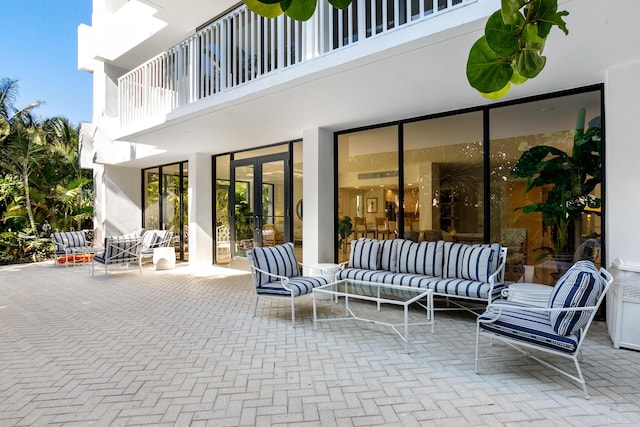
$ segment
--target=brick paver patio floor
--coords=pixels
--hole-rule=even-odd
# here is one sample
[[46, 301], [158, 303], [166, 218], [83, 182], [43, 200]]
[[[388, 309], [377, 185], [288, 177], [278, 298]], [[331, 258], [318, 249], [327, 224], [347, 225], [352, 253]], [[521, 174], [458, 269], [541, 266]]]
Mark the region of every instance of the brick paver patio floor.
[[[253, 318], [255, 295], [248, 274], [214, 267], [199, 271], [184, 265], [170, 271], [156, 271], [148, 265], [141, 276], [136, 270], [113, 273], [107, 281], [102, 270], [93, 279], [86, 266], [54, 267], [51, 262], [0, 268], [0, 426], [77, 425], [200, 425], [225, 426], [314, 425], [318, 426], [427, 425], [558, 425], [579, 426], [640, 424], [640, 352], [613, 348], [603, 321], [595, 322], [585, 343], [583, 369], [592, 399], [585, 400], [580, 386], [501, 345], [484, 342], [485, 354], [506, 355], [505, 363], [482, 361], [480, 376], [474, 373], [475, 322], [469, 313], [437, 312], [435, 334], [426, 327], [414, 327], [408, 355], [399, 338], [388, 328], [379, 325], [351, 322], [323, 323], [314, 332], [311, 299], [298, 300], [297, 328], [292, 328], [287, 300], [264, 299]], [[320, 310], [323, 316], [331, 315], [326, 307]]]

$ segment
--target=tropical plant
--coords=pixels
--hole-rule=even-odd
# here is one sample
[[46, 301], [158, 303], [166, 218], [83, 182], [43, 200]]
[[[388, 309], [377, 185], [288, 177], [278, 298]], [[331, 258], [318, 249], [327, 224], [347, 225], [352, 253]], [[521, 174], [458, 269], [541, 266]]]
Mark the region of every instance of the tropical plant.
[[79, 229], [89, 226], [93, 213], [93, 191], [91, 187], [91, 172], [80, 169], [78, 148], [79, 128], [71, 125], [65, 118], [57, 117], [41, 120], [33, 112], [40, 102], [33, 102], [20, 109], [14, 107], [18, 91], [17, 80], [2, 78], [0, 82], [0, 229], [3, 237], [0, 241], [0, 263], [40, 260], [42, 250], [50, 254], [51, 246], [48, 233], [54, 230]]
[[[305, 21], [311, 18], [315, 11], [317, 4], [317, 0], [243, 0], [248, 8], [260, 15], [269, 18], [274, 18], [284, 13], [286, 15], [295, 20], [301, 21]], [[352, 0], [328, 0], [331, 5], [339, 9], [345, 9], [351, 4]]]
[[558, 11], [557, 0], [502, 0], [501, 9], [492, 14], [486, 23], [484, 35], [474, 43], [469, 53], [466, 71], [469, 83], [484, 96], [491, 99], [499, 99], [509, 91], [511, 83], [520, 84], [539, 75], [546, 63], [546, 57], [542, 55], [547, 37], [554, 26], [559, 27], [565, 34], [569, 34], [563, 17], [569, 15], [567, 11]]
[[339, 237], [338, 242], [338, 247], [341, 248], [343, 247], [343, 243], [346, 239], [352, 232], [352, 220], [349, 216], [345, 216], [338, 221], [338, 233]]
[[595, 188], [602, 181], [602, 144], [599, 118], [595, 119], [585, 131], [584, 126], [584, 108], [578, 112], [578, 122], [571, 153], [546, 145], [535, 146], [524, 152], [512, 170], [512, 174], [516, 177], [526, 179], [525, 194], [534, 188], [546, 187], [550, 188], [544, 201], [527, 205], [520, 208], [525, 214], [539, 212], [542, 216], [543, 225], [552, 227], [555, 247], [540, 247], [543, 252], [538, 258], [538, 261], [550, 255], [572, 255], [579, 242], [582, 215], [587, 209], [598, 215], [602, 200], [593, 194]]
[[0, 142], [10, 138], [9, 143], [3, 144], [0, 150], [0, 166], [8, 172], [19, 176], [22, 182], [24, 195], [24, 205], [28, 218], [31, 233], [35, 233], [37, 229], [31, 201], [30, 184], [31, 177], [38, 172], [38, 167], [46, 155], [45, 135], [41, 126], [28, 111], [24, 111], [11, 118], [8, 122], [10, 126], [10, 131]]
[[[558, 0], [502, 0], [500, 9], [490, 16], [485, 27], [485, 33], [470, 49], [466, 69], [467, 78], [470, 84], [484, 96], [491, 99], [499, 99], [508, 92], [512, 84], [521, 84], [539, 74], [546, 64], [546, 58], [542, 55], [547, 37], [554, 26], [559, 27], [565, 34], [569, 33], [563, 18], [568, 15], [568, 11], [558, 11]], [[317, 0], [243, 0], [248, 8], [260, 15], [271, 19], [284, 13], [291, 18], [300, 21], [305, 21], [311, 18], [317, 6]], [[330, 4], [339, 9], [346, 9], [353, 0], [329, 0]]]

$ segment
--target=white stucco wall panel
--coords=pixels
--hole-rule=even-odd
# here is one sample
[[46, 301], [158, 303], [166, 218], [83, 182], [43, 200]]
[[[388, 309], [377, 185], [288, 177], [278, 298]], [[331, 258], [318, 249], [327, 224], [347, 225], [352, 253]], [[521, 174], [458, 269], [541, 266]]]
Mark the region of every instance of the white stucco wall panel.
[[637, 101], [640, 97], [640, 62], [613, 68], [608, 71], [605, 86], [606, 134], [606, 222], [607, 260], [609, 266], [616, 257], [628, 261], [640, 261], [640, 226], [637, 222], [637, 214], [640, 210], [640, 197], [638, 197], [638, 183], [640, 179], [640, 171], [637, 166], [640, 158], [640, 138], [638, 134], [638, 117], [640, 117], [640, 106]]
[[212, 166], [211, 156], [203, 153], [194, 153], [188, 157], [189, 166], [188, 173], [189, 178], [188, 185], [188, 228], [189, 264], [202, 267], [211, 265], [213, 261], [213, 219], [212, 215], [213, 197], [213, 192], [211, 188]]
[[128, 233], [140, 228], [142, 223], [141, 204], [142, 200], [141, 191], [141, 173], [139, 169], [106, 165], [104, 169], [104, 174], [100, 177], [103, 188], [103, 205], [96, 215], [100, 215], [96, 224], [104, 230], [104, 236], [120, 235]]

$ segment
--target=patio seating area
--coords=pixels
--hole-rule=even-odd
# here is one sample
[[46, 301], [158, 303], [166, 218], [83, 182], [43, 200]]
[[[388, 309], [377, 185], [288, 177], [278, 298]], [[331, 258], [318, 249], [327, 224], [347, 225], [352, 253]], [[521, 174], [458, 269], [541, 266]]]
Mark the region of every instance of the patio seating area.
[[[504, 363], [483, 364], [480, 375], [474, 369], [476, 317], [466, 312], [437, 312], [434, 334], [428, 326], [412, 328], [408, 354], [404, 350], [399, 336], [384, 326], [354, 322], [326, 323], [314, 332], [312, 301], [307, 296], [296, 299], [296, 328], [292, 327], [289, 299], [268, 298], [258, 306], [258, 315], [254, 318], [255, 288], [248, 272], [212, 267], [201, 270], [179, 263], [174, 270], [157, 271], [148, 264], [139, 273], [113, 275], [108, 281], [91, 277], [86, 268], [56, 268], [48, 262], [35, 264], [0, 267], [0, 425], [302, 425], [512, 425], [530, 423], [541, 425], [637, 425], [640, 421], [640, 352], [613, 348], [604, 321], [594, 321], [582, 347], [582, 369], [589, 387], [590, 400], [585, 400], [582, 389], [572, 381], [502, 345], [483, 344], [483, 356], [504, 355]], [[328, 307], [318, 308], [318, 316], [329, 316]]]

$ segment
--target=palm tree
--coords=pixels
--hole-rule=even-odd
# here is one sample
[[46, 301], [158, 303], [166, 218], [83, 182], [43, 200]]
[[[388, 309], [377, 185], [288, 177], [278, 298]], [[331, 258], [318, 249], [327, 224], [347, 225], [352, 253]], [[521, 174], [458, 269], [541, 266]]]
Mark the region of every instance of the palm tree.
[[30, 191], [30, 177], [38, 172], [38, 168], [47, 155], [45, 140], [45, 134], [39, 122], [32, 116], [28, 110], [21, 110], [7, 121], [10, 129], [9, 133], [0, 140], [3, 144], [0, 150], [0, 166], [6, 171], [20, 177], [22, 182], [24, 194], [24, 204], [28, 218], [31, 232], [36, 233], [37, 229], [32, 207]]

